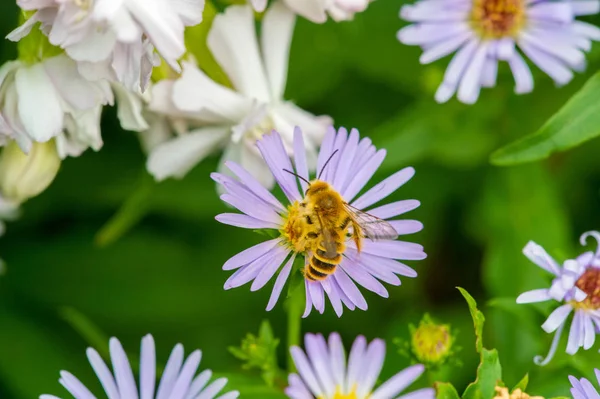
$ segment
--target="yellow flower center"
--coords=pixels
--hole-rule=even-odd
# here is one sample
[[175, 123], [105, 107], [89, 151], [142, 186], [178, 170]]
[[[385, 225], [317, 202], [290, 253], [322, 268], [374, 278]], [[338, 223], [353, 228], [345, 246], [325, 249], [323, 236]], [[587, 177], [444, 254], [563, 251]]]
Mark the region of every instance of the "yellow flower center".
[[498, 386], [494, 389], [496, 390], [496, 395], [493, 399], [545, 399], [540, 396], [531, 396], [524, 392], [520, 389], [516, 389], [510, 394], [507, 388]]
[[581, 308], [589, 310], [593, 310], [600, 309], [600, 269], [596, 268], [588, 268], [576, 282], [576, 286], [586, 293], [587, 297], [581, 302], [577, 302], [573, 301], [572, 305], [578, 308]]
[[525, 0], [473, 0], [473, 6], [471, 14], [471, 23], [474, 29], [479, 33], [482, 38], [489, 39], [497, 39], [505, 37], [513, 37], [518, 33], [525, 23], [526, 16], [525, 13]]
[[[336, 392], [333, 397], [328, 398], [324, 396], [321, 396], [316, 399], [359, 399], [356, 393], [356, 387], [355, 385], [350, 393], [341, 393], [345, 390], [341, 387], [339, 386], [337, 387], [336, 388]], [[364, 399], [368, 399], [370, 395], [368, 395], [364, 397]]]

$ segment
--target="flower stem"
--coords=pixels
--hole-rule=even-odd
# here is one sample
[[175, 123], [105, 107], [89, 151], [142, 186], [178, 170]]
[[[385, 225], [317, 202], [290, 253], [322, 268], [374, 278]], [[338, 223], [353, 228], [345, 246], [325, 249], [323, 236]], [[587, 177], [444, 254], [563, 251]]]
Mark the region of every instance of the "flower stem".
[[287, 341], [288, 357], [287, 364], [288, 372], [292, 373], [296, 371], [294, 363], [289, 350], [293, 346], [300, 346], [301, 342], [301, 325], [303, 310], [305, 303], [304, 285], [302, 280], [302, 284], [294, 284], [290, 285], [286, 310], [287, 312]]

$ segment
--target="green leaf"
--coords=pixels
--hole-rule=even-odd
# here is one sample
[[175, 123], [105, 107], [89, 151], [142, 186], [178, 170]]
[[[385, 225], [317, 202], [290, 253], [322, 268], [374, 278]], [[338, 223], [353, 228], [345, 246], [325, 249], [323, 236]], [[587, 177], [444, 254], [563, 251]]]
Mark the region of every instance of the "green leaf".
[[455, 388], [451, 383], [445, 382], [435, 382], [436, 395], [436, 399], [461, 399]]
[[465, 391], [463, 395], [463, 399], [491, 399], [494, 395], [496, 385], [502, 380], [502, 371], [497, 351], [495, 349], [489, 350], [483, 348], [481, 354], [481, 362], [478, 368], [476, 381], [470, 384]]
[[520, 390], [525, 391], [528, 385], [529, 381], [529, 374], [526, 374], [521, 381], [519, 381], [511, 391], [511, 392], [517, 389], [522, 389]]
[[491, 162], [496, 165], [505, 166], [537, 161], [546, 158], [555, 152], [569, 149], [577, 146], [600, 135], [600, 73], [597, 73], [553, 116], [536, 132], [520, 139], [494, 152], [491, 157]]
[[461, 287], [457, 287], [458, 289], [466, 300], [468, 304], [471, 315], [473, 319], [475, 329], [476, 341], [476, 346], [477, 352], [481, 353], [483, 346], [483, 326], [485, 319], [484, 315], [477, 308], [477, 304], [473, 297], [465, 290]]

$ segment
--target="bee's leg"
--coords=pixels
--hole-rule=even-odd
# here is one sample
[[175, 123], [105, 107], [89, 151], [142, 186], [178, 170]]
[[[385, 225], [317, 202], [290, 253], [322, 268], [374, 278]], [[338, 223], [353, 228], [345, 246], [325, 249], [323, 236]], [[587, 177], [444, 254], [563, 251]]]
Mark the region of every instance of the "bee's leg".
[[355, 222], [353, 220], [352, 225], [353, 231], [352, 236], [358, 251], [360, 254], [362, 247], [361, 227]]

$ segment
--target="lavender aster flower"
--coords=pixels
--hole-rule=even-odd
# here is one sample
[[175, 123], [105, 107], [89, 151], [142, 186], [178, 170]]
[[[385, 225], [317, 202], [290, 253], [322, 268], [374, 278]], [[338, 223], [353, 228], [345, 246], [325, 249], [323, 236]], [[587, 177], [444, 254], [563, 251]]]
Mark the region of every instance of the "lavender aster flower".
[[[155, 344], [151, 335], [146, 335], [142, 340], [141, 345], [139, 389], [138, 390], [128, 358], [120, 342], [115, 338], [110, 339], [110, 352], [114, 373], [111, 372], [98, 353], [93, 348], [88, 348], [87, 356], [106, 393], [108, 399], [133, 399], [137, 398], [146, 399], [159, 398], [182, 399], [186, 398], [201, 399], [214, 399], [227, 383], [227, 378], [220, 378], [207, 385], [212, 375], [211, 370], [205, 370], [195, 377], [201, 358], [201, 352], [197, 350], [191, 353], [184, 362], [184, 350], [181, 344], [176, 345], [172, 351], [157, 389], [155, 391], [156, 374]], [[66, 371], [61, 371], [59, 381], [76, 399], [92, 399], [96, 398], [75, 376]], [[240, 395], [236, 390], [219, 396], [218, 399], [235, 399]], [[41, 395], [39, 399], [61, 399], [52, 395]]]
[[416, 4], [402, 6], [400, 17], [416, 24], [407, 26], [398, 32], [398, 39], [404, 44], [421, 46], [424, 51], [420, 59], [421, 63], [427, 64], [456, 52], [446, 71], [443, 81], [435, 96], [437, 102], [446, 102], [458, 91], [457, 98], [464, 103], [473, 103], [477, 100], [481, 87], [495, 87], [499, 61], [507, 61], [515, 80], [515, 92], [519, 94], [532, 91], [534, 84], [531, 71], [517, 47], [527, 57], [559, 85], [567, 84], [573, 77], [573, 70], [582, 71], [586, 64], [584, 52], [590, 49], [592, 40], [600, 41], [600, 28], [574, 19], [578, 16], [595, 14], [600, 11], [600, 0], [420, 0]]
[[385, 355], [385, 342], [380, 339], [375, 339], [368, 345], [364, 336], [359, 336], [355, 341], [350, 352], [347, 367], [345, 353], [340, 336], [336, 333], [331, 333], [328, 344], [322, 335], [306, 334], [305, 339], [306, 354], [300, 347], [291, 347], [291, 353], [299, 374], [291, 374], [288, 379], [289, 385], [284, 392], [292, 399], [387, 399], [391, 398], [430, 399], [435, 398], [435, 390], [431, 388], [421, 389], [398, 397], [397, 395], [419, 378], [425, 369], [423, 365], [414, 365], [398, 373], [374, 390], [373, 389], [383, 366]]
[[[297, 228], [306, 221], [302, 213], [303, 196], [297, 183], [304, 191], [310, 186], [305, 144], [301, 131], [297, 127], [292, 143], [285, 143], [276, 131], [257, 140], [257, 145], [269, 168], [290, 203], [287, 207], [278, 200], [248, 172], [234, 162], [226, 162], [227, 166], [240, 180], [216, 173], [211, 176], [227, 192], [220, 198], [244, 213], [227, 213], [216, 216], [221, 223], [249, 229], [273, 229], [278, 231], [278, 237], [258, 244], [234, 256], [224, 264], [223, 270], [237, 270], [225, 283], [225, 289], [235, 288], [253, 281], [251, 290], [255, 291], [263, 287], [278, 273], [267, 309], [274, 307], [291, 272], [295, 258], [299, 255], [304, 256], [306, 263], [312, 254], [307, 243], [310, 236], [301, 234], [304, 230]], [[362, 240], [362, 251], [349, 236], [343, 245], [345, 250], [335, 270], [318, 282], [305, 277], [306, 306], [304, 317], [308, 316], [313, 307], [323, 314], [326, 293], [336, 313], [341, 316], [344, 304], [349, 309], [367, 309], [367, 304], [356, 283], [384, 297], [388, 297], [388, 292], [379, 280], [394, 285], [400, 285], [399, 275], [416, 278], [416, 271], [396, 260], [420, 260], [426, 257], [421, 245], [402, 241], [390, 240], [373, 241], [369, 239]], [[324, 139], [317, 160], [317, 180], [328, 183], [346, 203], [359, 210], [366, 210], [398, 189], [414, 175], [414, 168], [408, 167], [397, 172], [356, 198], [382, 163], [386, 154], [385, 150], [377, 151], [368, 138], [360, 139], [359, 133], [355, 128], [349, 133], [343, 128], [337, 132], [331, 127]], [[404, 200], [369, 209], [368, 213], [376, 218], [390, 219], [416, 208], [421, 204], [415, 200]], [[400, 235], [415, 233], [422, 229], [422, 224], [414, 220], [390, 220], [389, 225]], [[284, 172], [294, 170], [285, 146], [293, 146], [295, 169], [300, 181], [293, 174]], [[316, 233], [311, 240], [318, 240]], [[341, 229], [344, 235], [348, 231]]]
[[[583, 378], [579, 380], [572, 376], [569, 376], [569, 379], [572, 385], [572, 387], [570, 391], [574, 399], [596, 399], [600, 398], [600, 395], [596, 389], [589, 380]], [[595, 374], [599, 384], [600, 382], [600, 370], [595, 369]]]
[[[517, 303], [530, 303], [547, 301], [552, 299], [563, 304], [552, 312], [541, 328], [548, 333], [556, 332], [549, 353], [545, 359], [538, 356], [533, 360], [540, 365], [546, 365], [555, 354], [560, 337], [570, 314], [574, 314], [570, 329], [566, 352], [572, 356], [582, 347], [586, 350], [592, 347], [600, 327], [600, 244], [595, 253], [588, 251], [574, 259], [566, 260], [561, 267], [543, 248], [533, 242], [529, 242], [523, 250], [524, 254], [534, 263], [555, 276], [550, 289], [536, 289], [521, 294], [517, 299]], [[582, 234], [580, 241], [584, 246], [587, 239], [590, 235], [600, 243], [600, 233], [593, 231]]]

